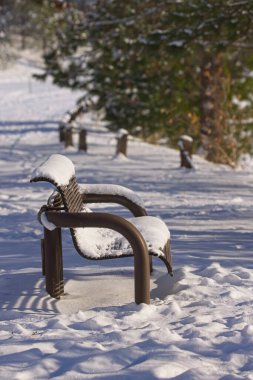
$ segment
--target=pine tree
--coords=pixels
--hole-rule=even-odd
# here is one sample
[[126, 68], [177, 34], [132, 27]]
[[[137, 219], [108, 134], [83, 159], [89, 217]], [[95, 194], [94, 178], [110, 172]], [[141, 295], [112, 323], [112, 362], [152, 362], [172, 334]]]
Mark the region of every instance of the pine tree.
[[136, 126], [141, 126], [147, 135], [157, 132], [168, 135], [172, 144], [176, 144], [178, 137], [183, 133], [191, 134], [197, 143], [202, 143], [209, 160], [232, 164], [238, 151], [242, 152], [243, 140], [241, 132], [242, 124], [236, 125], [239, 113], [232, 101], [243, 93], [241, 81], [244, 80], [245, 89], [252, 78], [245, 74], [245, 64], [249, 70], [253, 68], [251, 54], [245, 54], [245, 50], [252, 42], [252, 20], [253, 4], [248, 0], [202, 0], [178, 1], [130, 0], [126, 2], [96, 0], [86, 12], [74, 9], [62, 18], [54, 47], [46, 57], [47, 72], [53, 76], [56, 83], [74, 88], [82, 88], [91, 97], [96, 96], [98, 109], [104, 108], [106, 118], [113, 129], [125, 128], [132, 131]]
[[48, 25], [49, 42], [44, 55], [46, 70], [45, 75], [51, 75], [55, 83], [61, 86], [66, 86], [75, 89], [85, 89], [89, 79], [87, 79], [87, 66], [86, 55], [88, 55], [88, 49], [89, 49], [86, 36], [87, 34], [85, 26], [84, 28], [85, 14], [74, 5], [68, 3], [68, 7], [57, 8]]

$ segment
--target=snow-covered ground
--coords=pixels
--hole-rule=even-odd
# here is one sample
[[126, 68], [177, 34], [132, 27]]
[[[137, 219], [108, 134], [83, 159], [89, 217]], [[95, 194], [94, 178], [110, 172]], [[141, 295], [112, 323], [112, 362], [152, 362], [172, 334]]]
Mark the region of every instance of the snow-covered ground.
[[[128, 159], [114, 158], [116, 138], [110, 133], [91, 132], [88, 137], [89, 149], [87, 155], [74, 149], [65, 151], [58, 141], [57, 126], [64, 112], [72, 107], [80, 94], [57, 88], [50, 83], [37, 82], [30, 77], [37, 69], [28, 57], [18, 61], [17, 65], [0, 73], [0, 213], [1, 217], [0, 234], [0, 379], [146, 379], [212, 380], [253, 379], [253, 258], [252, 251], [253, 229], [253, 168], [236, 170], [206, 162], [194, 155], [195, 171], [179, 169], [179, 152], [135, 141], [130, 141]], [[48, 184], [29, 184], [33, 169], [53, 153], [63, 153], [75, 163], [79, 183], [108, 183], [130, 187], [142, 197], [151, 216], [159, 215], [171, 230], [174, 267], [174, 279], [169, 278], [161, 261], [154, 259], [155, 272], [152, 276], [151, 305], [135, 305], [133, 301], [133, 258], [95, 262], [82, 259], [74, 250], [67, 232], [63, 235], [65, 285], [66, 295], [60, 300], [54, 300], [46, 294], [40, 267], [40, 241], [42, 229], [36, 220], [36, 212], [52, 190]], [[124, 216], [130, 215], [125, 209], [111, 204], [108, 211]], [[97, 121], [88, 115], [85, 121], [90, 127], [97, 127]]]

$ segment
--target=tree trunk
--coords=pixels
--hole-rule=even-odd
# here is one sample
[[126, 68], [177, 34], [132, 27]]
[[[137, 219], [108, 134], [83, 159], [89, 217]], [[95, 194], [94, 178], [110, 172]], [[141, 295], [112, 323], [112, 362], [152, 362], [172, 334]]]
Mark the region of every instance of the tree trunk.
[[218, 163], [232, 164], [228, 154], [226, 136], [228, 133], [226, 109], [226, 102], [225, 79], [221, 54], [216, 54], [210, 55], [205, 55], [201, 67], [201, 106], [200, 113], [201, 135], [202, 145], [206, 153], [207, 160]]

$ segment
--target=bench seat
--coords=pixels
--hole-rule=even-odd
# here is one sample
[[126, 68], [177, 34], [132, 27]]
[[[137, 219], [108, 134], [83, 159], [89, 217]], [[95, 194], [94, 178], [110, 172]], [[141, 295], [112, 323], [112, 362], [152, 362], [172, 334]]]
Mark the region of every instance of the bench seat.
[[[84, 256], [91, 259], [121, 256], [126, 256], [133, 255], [132, 249], [128, 241], [121, 235], [113, 230], [102, 228], [75, 228], [74, 232], [77, 243]], [[145, 216], [141, 217], [126, 219], [139, 230], [147, 244], [149, 254], [157, 256], [165, 257], [164, 248], [169, 238], [169, 232], [163, 221], [157, 218], [150, 216]]]

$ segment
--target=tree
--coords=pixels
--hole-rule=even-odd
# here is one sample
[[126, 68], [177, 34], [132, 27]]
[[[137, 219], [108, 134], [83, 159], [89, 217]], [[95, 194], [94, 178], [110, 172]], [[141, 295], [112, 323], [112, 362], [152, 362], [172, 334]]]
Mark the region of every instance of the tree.
[[54, 33], [52, 33], [49, 46], [44, 55], [46, 67], [45, 75], [51, 75], [55, 83], [61, 86], [66, 86], [75, 89], [85, 89], [87, 84], [86, 55], [88, 47], [87, 40], [87, 33], [84, 24], [84, 13], [77, 8], [74, 4], [71, 4], [66, 7], [60, 8], [51, 19], [49, 24], [49, 28], [53, 29]]
[[131, 0], [125, 2], [97, 0], [84, 12], [74, 7], [64, 17], [53, 48], [45, 58], [47, 66], [47, 73], [52, 75], [56, 83], [74, 88], [82, 88], [88, 95], [97, 99], [97, 109], [104, 108], [106, 117], [112, 128], [116, 130], [122, 127], [131, 130], [138, 126], [142, 126], [147, 136], [157, 132], [169, 135], [171, 145], [175, 144], [182, 133], [191, 134], [198, 143], [203, 145], [207, 158], [213, 161], [232, 164], [243, 147], [243, 140], [241, 132], [242, 124], [238, 128], [236, 121], [240, 112], [235, 108], [234, 99], [243, 96], [242, 79], [246, 88], [251, 80], [250, 76], [245, 75], [245, 67], [252, 70], [251, 54], [245, 54], [245, 50], [252, 44], [252, 20], [253, 5], [251, 1], [216, 0], [166, 1], [142, 0]]
[[[249, 1], [227, 1], [215, 0], [211, 1], [201, 0], [194, 0], [187, 2], [180, 2], [175, 6], [166, 8], [157, 32], [153, 36], [153, 42], [156, 41], [157, 45], [166, 43], [169, 51], [172, 55], [175, 49], [179, 51], [185, 64], [184, 73], [188, 71], [187, 67], [196, 67], [190, 71], [195, 75], [198, 71], [200, 80], [196, 81], [196, 75], [194, 80], [197, 91], [195, 99], [199, 104], [199, 109], [197, 113], [200, 122], [201, 140], [203, 146], [207, 153], [207, 158], [212, 161], [232, 164], [236, 157], [238, 146], [235, 141], [234, 128], [230, 128], [229, 122], [231, 118], [233, 90], [235, 90], [235, 83], [241, 80], [243, 76], [243, 68], [248, 63], [242, 53], [247, 45], [252, 44], [252, 22], [253, 4]], [[193, 91], [190, 96], [195, 96]]]
[[1, 0], [0, 3], [0, 65], [5, 65], [5, 64], [8, 60], [9, 56], [7, 46], [9, 42], [9, 37], [8, 39], [9, 33], [9, 27], [10, 19], [11, 15], [10, 14], [8, 5], [6, 1], [5, 0]]

